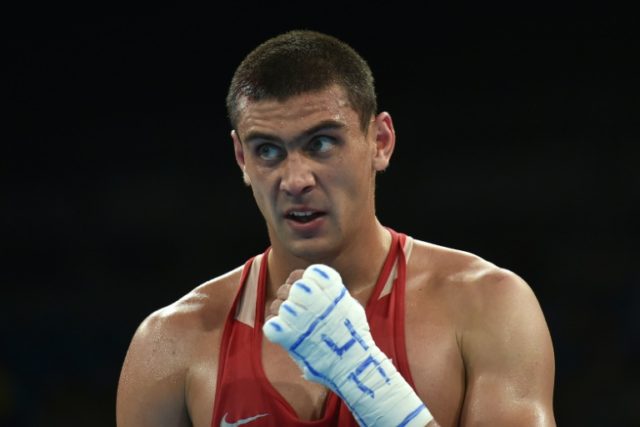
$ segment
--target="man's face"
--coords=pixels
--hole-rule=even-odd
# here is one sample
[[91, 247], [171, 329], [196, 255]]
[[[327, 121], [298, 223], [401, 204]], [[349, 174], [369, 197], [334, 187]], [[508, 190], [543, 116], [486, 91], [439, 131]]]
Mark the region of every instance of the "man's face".
[[388, 127], [393, 137], [393, 131], [390, 116], [373, 118], [367, 132], [362, 131], [358, 114], [351, 108], [344, 90], [338, 86], [332, 86], [324, 90], [300, 95], [281, 102], [270, 100], [254, 102], [248, 101], [242, 108], [237, 128], [233, 135], [236, 158], [245, 175], [245, 179], [250, 185], [259, 208], [265, 218], [274, 250], [285, 250], [297, 257], [312, 261], [317, 261], [333, 257], [357, 238], [359, 232], [375, 223], [374, 206], [374, 187], [375, 171], [386, 167], [389, 158], [381, 159], [379, 122]]

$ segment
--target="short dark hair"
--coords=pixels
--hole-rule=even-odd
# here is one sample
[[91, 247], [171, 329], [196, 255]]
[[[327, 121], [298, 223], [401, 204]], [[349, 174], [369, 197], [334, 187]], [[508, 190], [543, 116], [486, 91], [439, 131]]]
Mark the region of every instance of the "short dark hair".
[[373, 75], [370, 68], [364, 59], [350, 46], [334, 37], [314, 31], [296, 30], [279, 35], [264, 42], [246, 56], [234, 73], [226, 100], [228, 113], [232, 126], [236, 129], [240, 113], [239, 102], [242, 97], [255, 101], [274, 99], [280, 101], [284, 101], [295, 95], [322, 90], [333, 84], [337, 84], [345, 90], [352, 108], [358, 113], [362, 129], [365, 133], [371, 118], [376, 112], [377, 106]]

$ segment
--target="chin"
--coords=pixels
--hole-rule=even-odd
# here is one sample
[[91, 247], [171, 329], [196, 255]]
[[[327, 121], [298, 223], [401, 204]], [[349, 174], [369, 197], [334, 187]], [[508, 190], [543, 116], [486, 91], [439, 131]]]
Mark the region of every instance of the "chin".
[[322, 263], [327, 260], [334, 258], [338, 251], [335, 242], [330, 242], [325, 238], [311, 238], [309, 239], [303, 239], [287, 242], [284, 246], [286, 250], [296, 257], [304, 260], [310, 263]]

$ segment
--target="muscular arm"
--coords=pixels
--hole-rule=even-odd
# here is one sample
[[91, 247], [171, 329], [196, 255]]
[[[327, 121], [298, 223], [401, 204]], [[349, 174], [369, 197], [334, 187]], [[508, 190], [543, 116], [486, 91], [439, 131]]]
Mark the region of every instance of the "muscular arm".
[[130, 346], [122, 369], [117, 396], [117, 427], [178, 427], [191, 426], [185, 404], [185, 354], [178, 342], [176, 334], [176, 325], [173, 325], [167, 308], [153, 314], [143, 322], [136, 332]]
[[541, 310], [533, 293], [527, 284], [514, 274], [501, 270], [481, 283], [474, 284], [472, 310], [462, 336], [461, 343], [467, 374], [467, 387], [461, 422], [462, 426], [555, 426], [553, 407], [554, 356], [549, 332]]

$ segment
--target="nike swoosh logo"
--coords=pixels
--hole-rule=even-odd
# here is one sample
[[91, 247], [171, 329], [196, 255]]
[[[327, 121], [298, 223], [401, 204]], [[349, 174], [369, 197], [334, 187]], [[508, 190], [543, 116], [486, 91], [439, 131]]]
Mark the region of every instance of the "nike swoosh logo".
[[226, 420], [228, 413], [225, 413], [220, 423], [220, 427], [234, 427], [246, 424], [251, 422], [262, 417], [269, 415], [270, 414], [264, 413], [266, 414], [261, 414], [251, 417], [240, 419], [234, 422], [229, 422]]

